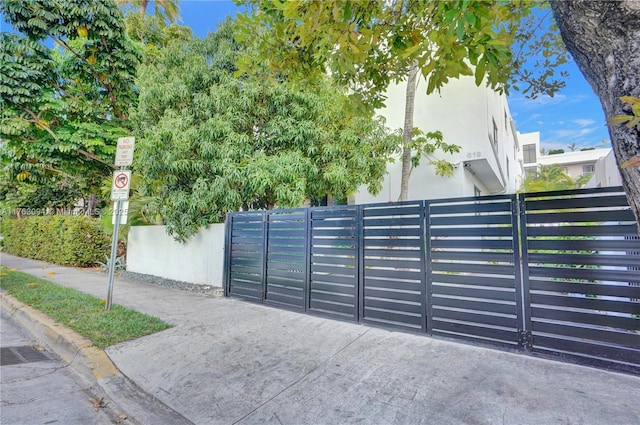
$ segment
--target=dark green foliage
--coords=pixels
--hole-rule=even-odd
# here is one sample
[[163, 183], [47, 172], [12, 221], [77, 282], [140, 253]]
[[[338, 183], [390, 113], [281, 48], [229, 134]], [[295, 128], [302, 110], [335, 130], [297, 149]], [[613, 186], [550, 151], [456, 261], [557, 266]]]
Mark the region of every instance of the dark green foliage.
[[54, 215], [50, 216], [29, 217], [20, 219], [7, 219], [3, 221], [2, 232], [4, 236], [4, 250], [10, 254], [64, 265], [79, 266], [92, 266], [103, 260], [109, 252], [110, 242], [110, 236], [102, 229], [97, 220], [82, 216], [71, 216]]
[[522, 184], [522, 190], [529, 193], [534, 192], [541, 192], [578, 189], [585, 185], [591, 177], [591, 174], [586, 175], [575, 179], [566, 174], [563, 167], [557, 164], [543, 165], [538, 167], [534, 173], [527, 175]]
[[[114, 1], [72, 0], [0, 0], [0, 12], [20, 34], [0, 33], [0, 137], [3, 142], [0, 147], [0, 156], [6, 177], [17, 187], [28, 184], [43, 186], [51, 185], [51, 180], [81, 179], [84, 193], [94, 193], [101, 180], [110, 174], [117, 137], [128, 134], [125, 123], [128, 118], [128, 110], [137, 97], [134, 79], [140, 56], [138, 50], [125, 34], [124, 18]], [[48, 48], [44, 42], [51, 38], [56, 44], [56, 48]]]
[[170, 232], [182, 241], [204, 226], [224, 220], [225, 212], [234, 210], [301, 206], [306, 200], [329, 195], [345, 199], [361, 185], [368, 184], [375, 193], [386, 170], [387, 157], [396, 147], [397, 140], [387, 132], [383, 122], [368, 115], [353, 114], [351, 101], [342, 91], [326, 81], [317, 82], [313, 88], [294, 87], [277, 79], [238, 75], [235, 63], [240, 52], [251, 49], [251, 45], [240, 44], [233, 39], [233, 26], [229, 21], [208, 38], [169, 46], [157, 62], [141, 67], [139, 81], [140, 93], [138, 109], [130, 116], [137, 137], [136, 154], [136, 170], [141, 174], [143, 194], [156, 196], [155, 210], [160, 213]]
[[1, 278], [0, 286], [20, 301], [32, 307], [41, 311], [56, 321], [74, 330], [92, 341], [95, 346], [102, 349], [115, 344], [137, 338], [172, 327], [161, 320], [115, 304], [110, 311], [106, 312], [104, 308], [104, 302], [90, 295], [69, 288], [61, 287], [50, 282], [25, 273], [14, 271], [1, 267], [0, 272]]
[[548, 155], [552, 155], [561, 154], [565, 153], [564, 149], [551, 149], [550, 151], [549, 149]]

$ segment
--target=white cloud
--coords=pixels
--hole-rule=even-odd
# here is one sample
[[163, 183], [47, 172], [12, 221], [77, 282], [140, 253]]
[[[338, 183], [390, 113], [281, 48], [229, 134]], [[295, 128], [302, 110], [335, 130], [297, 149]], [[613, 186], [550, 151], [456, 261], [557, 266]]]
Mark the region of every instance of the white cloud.
[[589, 119], [577, 119], [570, 121], [580, 127], [587, 127], [592, 125], [595, 124], [595, 120]]
[[520, 95], [514, 96], [510, 96], [508, 101], [510, 105], [513, 105], [514, 109], [536, 109], [542, 107], [547, 107], [552, 105], [565, 104], [573, 104], [581, 102], [589, 98], [587, 96], [582, 94], [569, 96], [561, 94], [557, 94], [552, 97], [548, 95], [541, 95], [534, 99], [530, 99]]
[[571, 142], [582, 137], [592, 133], [598, 129], [594, 127], [586, 127], [588, 128], [566, 129], [556, 129], [551, 131], [551, 139], [562, 139]]

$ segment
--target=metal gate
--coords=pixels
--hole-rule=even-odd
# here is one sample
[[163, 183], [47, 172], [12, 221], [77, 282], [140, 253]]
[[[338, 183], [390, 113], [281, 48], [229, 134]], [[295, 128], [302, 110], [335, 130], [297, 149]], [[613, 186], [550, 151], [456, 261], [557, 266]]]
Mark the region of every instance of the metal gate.
[[507, 196], [472, 198], [427, 202], [429, 262], [428, 280], [429, 296], [429, 331], [435, 334], [487, 341], [512, 346], [522, 346], [527, 343], [522, 324], [522, 297], [520, 289], [520, 270], [516, 205], [516, 196]]
[[523, 349], [535, 353], [550, 354], [640, 374], [640, 242], [635, 221], [621, 188], [600, 189], [382, 204], [229, 213], [226, 222], [225, 294], [276, 306], [344, 319]]
[[537, 352], [550, 353], [626, 370], [640, 371], [640, 247], [635, 219], [628, 205], [626, 197], [619, 189], [605, 189], [597, 191], [576, 191], [521, 195], [520, 199], [526, 211], [522, 218], [523, 260], [523, 285], [528, 295], [525, 326], [532, 332], [532, 349]]

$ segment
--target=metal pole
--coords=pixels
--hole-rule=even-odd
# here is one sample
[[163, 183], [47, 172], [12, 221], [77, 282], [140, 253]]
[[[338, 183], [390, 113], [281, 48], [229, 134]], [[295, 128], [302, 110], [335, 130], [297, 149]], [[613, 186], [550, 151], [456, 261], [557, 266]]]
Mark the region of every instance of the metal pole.
[[109, 264], [108, 279], [108, 291], [106, 303], [105, 307], [105, 311], [110, 311], [112, 303], [113, 286], [114, 280], [115, 265], [116, 261], [118, 240], [120, 220], [120, 210], [121, 200], [116, 200], [114, 206], [115, 212], [115, 220], [112, 244]]

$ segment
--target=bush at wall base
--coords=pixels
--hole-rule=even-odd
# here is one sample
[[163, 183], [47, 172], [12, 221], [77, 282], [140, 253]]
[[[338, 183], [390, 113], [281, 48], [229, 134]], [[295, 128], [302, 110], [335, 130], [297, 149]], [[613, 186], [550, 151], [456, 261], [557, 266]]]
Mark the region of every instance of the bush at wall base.
[[110, 252], [111, 236], [102, 229], [97, 219], [84, 216], [72, 216], [52, 215], [3, 220], [1, 232], [4, 237], [4, 253], [65, 265], [84, 267], [93, 266], [99, 263]]

